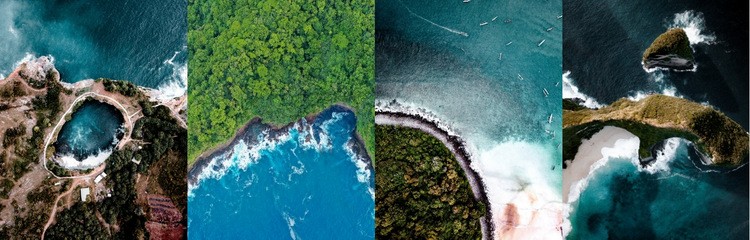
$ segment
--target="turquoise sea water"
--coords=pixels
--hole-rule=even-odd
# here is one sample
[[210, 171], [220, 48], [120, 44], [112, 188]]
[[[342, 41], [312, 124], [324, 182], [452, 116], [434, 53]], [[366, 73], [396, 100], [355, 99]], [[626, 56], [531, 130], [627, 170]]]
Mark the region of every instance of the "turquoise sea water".
[[183, 68], [186, 62], [186, 41], [187, 23], [186, 16], [187, 0], [149, 1], [94, 1], [74, 0], [70, 1], [56, 0], [35, 1], [3, 0], [0, 4], [0, 51], [0, 75], [6, 76], [14, 69], [15, 65], [27, 55], [34, 56], [51, 55], [55, 60], [55, 64], [64, 82], [74, 82], [86, 79], [102, 77], [127, 80], [141, 86], [156, 88], [170, 83], [183, 84]]
[[[394, 100], [409, 110], [425, 113], [466, 142], [471, 161], [470, 166], [478, 172], [488, 196], [492, 216], [488, 216], [495, 229], [493, 235], [508, 234], [505, 229], [527, 232], [538, 238], [546, 238], [559, 235], [557, 221], [553, 213], [561, 210], [556, 207], [562, 201], [561, 190], [562, 180], [560, 156], [561, 131], [562, 17], [561, 1], [473, 1], [379, 0], [376, 5], [376, 106], [387, 108]], [[504, 213], [508, 205], [522, 206], [517, 213], [525, 221], [533, 221], [532, 226], [516, 226], [514, 220], [501, 220], [506, 216], [515, 216], [516, 213]], [[528, 207], [527, 199], [534, 199], [536, 205]], [[506, 229], [505, 224], [514, 225]]]
[[[558, 127], [548, 127], [547, 121], [550, 114], [554, 116], [552, 126], [560, 125], [560, 88], [562, 32], [561, 5], [560, 1], [472, 1], [466, 4], [461, 1], [385, 0], [376, 3], [376, 96], [378, 100], [388, 101], [395, 99], [429, 109], [458, 130], [474, 144], [485, 145], [511, 138], [535, 141], [546, 141], [553, 138], [544, 132], [545, 127], [560, 134]], [[545, 98], [544, 89], [550, 93]]]
[[[151, 1], [89, 1], [77, 0], [69, 1], [55, 0], [33, 1], [5, 0], [0, 2], [0, 73], [0, 79], [9, 74], [21, 61], [45, 55], [51, 55], [64, 83], [96, 78], [106, 78], [127, 80], [141, 86], [160, 88], [163, 94], [168, 95], [184, 91], [186, 84], [186, 0]], [[116, 130], [122, 122], [122, 115], [112, 107], [87, 102], [61, 130], [57, 147], [58, 153], [75, 155], [79, 159], [110, 147]]]
[[94, 100], [85, 100], [81, 106], [73, 113], [70, 120], [63, 124], [58, 136], [57, 140], [54, 144], [57, 154], [64, 155], [74, 155], [76, 159], [80, 161], [91, 155], [95, 155], [102, 151], [110, 150], [114, 147], [117, 140], [122, 137], [122, 126], [124, 122], [123, 115], [114, 106]]
[[748, 165], [735, 169], [706, 166], [700, 160], [691, 143], [685, 140], [670, 139], [674, 145], [673, 156], [662, 159], [668, 163], [658, 171], [651, 172], [640, 169], [634, 164], [632, 159], [610, 159], [608, 163], [591, 175], [587, 187], [581, 194], [579, 200], [572, 205], [574, 210], [571, 215], [572, 230], [567, 239], [748, 239]]
[[339, 109], [323, 111], [315, 122], [298, 124], [297, 126], [312, 127], [312, 132], [291, 128], [274, 141], [262, 134], [251, 136], [256, 143], [242, 141], [233, 143], [230, 151], [213, 159], [213, 163], [204, 169], [197, 186], [192, 186], [188, 198], [188, 234], [190, 239], [372, 239], [374, 235], [374, 202], [373, 177], [365, 162], [352, 152], [348, 145], [355, 133], [356, 119], [351, 111]]

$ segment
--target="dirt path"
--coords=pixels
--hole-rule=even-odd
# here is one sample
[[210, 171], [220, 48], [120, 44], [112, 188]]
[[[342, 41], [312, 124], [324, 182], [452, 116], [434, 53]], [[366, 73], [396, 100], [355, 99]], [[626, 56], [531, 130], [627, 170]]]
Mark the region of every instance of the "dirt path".
[[79, 186], [83, 184], [91, 178], [99, 175], [105, 169], [106, 163], [95, 168], [91, 173], [85, 175], [77, 176], [76, 178], [64, 177], [60, 178], [65, 178], [72, 179], [71, 187], [65, 192], [59, 195], [58, 196], [55, 201], [52, 209], [49, 215], [49, 218], [43, 229], [42, 238], [44, 240], [44, 234], [55, 218], [57, 211], [58, 202], [59, 202], [61, 198], [66, 197], [69, 202], [70, 200], [70, 193]]
[[69, 194], [80, 185], [83, 180], [81, 179], [73, 179], [70, 188], [66, 191], [61, 194], [55, 199], [54, 204], [51, 211], [49, 215], [49, 218], [47, 222], [44, 226], [43, 231], [41, 237], [42, 240], [45, 238], [45, 234], [50, 225], [54, 222], [56, 213], [57, 211], [58, 203], [60, 199]]
[[102, 213], [97, 210], [95, 214], [100, 223], [104, 226], [107, 232], [111, 237], [112, 234], [110, 229], [110, 225], [104, 220]]

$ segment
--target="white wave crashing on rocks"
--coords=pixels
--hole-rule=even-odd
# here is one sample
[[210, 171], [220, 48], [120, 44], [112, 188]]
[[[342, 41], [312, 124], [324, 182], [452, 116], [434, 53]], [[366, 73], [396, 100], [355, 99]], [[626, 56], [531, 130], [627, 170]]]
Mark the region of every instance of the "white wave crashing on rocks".
[[706, 44], [710, 45], [716, 43], [716, 37], [713, 33], [709, 33], [705, 28], [705, 21], [702, 13], [691, 10], [688, 10], [683, 12], [675, 14], [671, 23], [666, 27], [671, 28], [682, 28], [685, 32], [689, 39], [691, 45], [702, 44]]
[[581, 104], [589, 108], [600, 108], [604, 106], [604, 105], [600, 103], [595, 99], [579, 91], [578, 87], [574, 85], [573, 80], [571, 76], [571, 71], [567, 71], [562, 74], [563, 90], [563, 99], [571, 99], [576, 98], [585, 101]]
[[179, 97], [184, 95], [187, 93], [188, 81], [187, 70], [188, 72], [188, 67], [187, 63], [183, 63], [175, 62], [176, 57], [182, 52], [177, 50], [172, 57], [164, 61], [164, 67], [169, 67], [172, 73], [170, 80], [164, 83], [154, 90], [155, 94], [154, 95], [157, 100], [167, 100]]

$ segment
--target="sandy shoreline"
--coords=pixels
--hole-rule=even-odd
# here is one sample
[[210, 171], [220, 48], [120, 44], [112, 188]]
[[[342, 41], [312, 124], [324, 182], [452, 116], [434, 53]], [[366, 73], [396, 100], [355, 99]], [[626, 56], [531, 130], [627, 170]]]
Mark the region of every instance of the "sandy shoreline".
[[[318, 120], [320, 116], [326, 115], [331, 112], [347, 112], [354, 115], [353, 110], [347, 106], [340, 104], [336, 104], [318, 113], [309, 115], [303, 118], [279, 127], [263, 122], [261, 118], [255, 117], [238, 130], [232, 139], [211, 150], [200, 155], [196, 161], [188, 170], [188, 185], [198, 186], [200, 180], [200, 176], [209, 165], [213, 162], [215, 158], [231, 153], [234, 147], [239, 141], [243, 141], [249, 146], [258, 144], [257, 136], [262, 133], [267, 133], [266, 139], [274, 139], [287, 134], [292, 127], [310, 127]], [[364, 143], [356, 131], [352, 131], [352, 138], [349, 143], [352, 150], [358, 156], [367, 163], [368, 169], [372, 170], [372, 166], [370, 157], [367, 153]], [[306, 126], [302, 125], [303, 119], [310, 126]], [[301, 131], [306, 131], [306, 129], [298, 129]]]
[[376, 125], [390, 125], [406, 127], [417, 129], [429, 134], [441, 141], [454, 155], [459, 163], [465, 174], [470, 185], [475, 198], [485, 204], [487, 211], [481, 219], [482, 234], [484, 239], [491, 239], [494, 232], [494, 226], [492, 223], [492, 214], [491, 205], [488, 200], [484, 186], [478, 173], [470, 167], [470, 155], [466, 149], [465, 142], [457, 136], [449, 134], [449, 132], [439, 127], [437, 123], [428, 120], [418, 115], [382, 110], [376, 110], [375, 121]]
[[[583, 140], [573, 161], [567, 164], [567, 168], [563, 169], [563, 202], [568, 203], [571, 190], [576, 191], [580, 191], [584, 189], [573, 189], [581, 180], [587, 178], [592, 171], [599, 167], [597, 163], [605, 157], [602, 151], [605, 148], [613, 148], [619, 141], [632, 139], [637, 137], [624, 129], [606, 125], [603, 129], [596, 133], [588, 140]], [[637, 157], [637, 145], [634, 153]], [[577, 196], [575, 196], [573, 201], [577, 200]]]

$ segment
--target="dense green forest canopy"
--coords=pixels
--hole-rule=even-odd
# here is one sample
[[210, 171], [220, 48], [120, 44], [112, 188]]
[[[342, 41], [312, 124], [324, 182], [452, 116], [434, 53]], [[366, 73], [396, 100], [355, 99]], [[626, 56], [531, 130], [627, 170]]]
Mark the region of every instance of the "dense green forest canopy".
[[378, 138], [376, 144], [378, 159], [375, 163], [377, 195], [376, 200], [376, 239], [482, 239], [480, 221], [486, 210], [486, 205], [475, 199], [465, 174], [452, 153], [440, 140], [418, 129], [394, 126], [379, 126], [375, 127]]
[[374, 0], [356, 1], [308, 1], [252, 0], [222, 1], [190, 0], [188, 8], [189, 74], [189, 161], [191, 165], [199, 154], [228, 140], [244, 124], [256, 116], [274, 124], [281, 125], [322, 110], [335, 103], [343, 103], [353, 108], [358, 117], [357, 127], [371, 155], [374, 143], [374, 106]]

